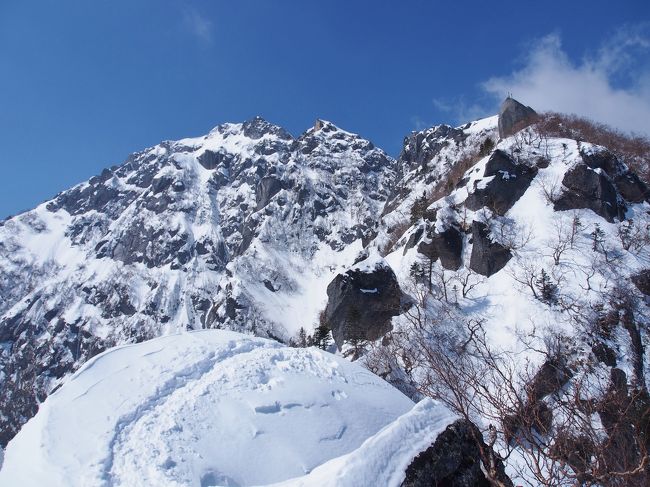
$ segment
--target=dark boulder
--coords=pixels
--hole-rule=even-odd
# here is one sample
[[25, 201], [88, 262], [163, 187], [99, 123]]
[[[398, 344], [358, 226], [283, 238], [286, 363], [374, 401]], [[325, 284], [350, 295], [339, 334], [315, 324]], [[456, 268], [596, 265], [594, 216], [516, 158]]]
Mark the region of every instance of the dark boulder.
[[426, 256], [433, 261], [440, 259], [441, 264], [445, 269], [452, 270], [456, 270], [460, 268], [462, 264], [463, 237], [458, 229], [451, 227], [440, 233], [436, 233], [432, 231], [427, 235], [428, 239], [420, 243], [418, 247], [418, 252]]
[[[465, 420], [458, 420], [446, 428], [436, 439], [432, 445], [416, 457], [407, 468], [405, 479], [402, 483], [402, 487], [434, 487], [438, 486], [453, 487], [488, 487], [492, 486], [481, 469], [481, 453], [478, 445], [486, 451], [491, 449], [484, 443], [482, 435], [476, 426]], [[512, 482], [507, 476], [502, 462], [497, 459], [497, 476], [504, 486], [513, 486]]]
[[526, 402], [518, 408], [517, 412], [503, 418], [502, 425], [507, 440], [510, 444], [517, 439], [527, 439], [535, 431], [545, 436], [551, 431], [553, 420], [553, 413], [551, 409], [543, 400], [547, 396], [559, 392], [571, 378], [573, 374], [560, 359], [545, 361], [526, 387]]
[[256, 210], [262, 209], [270, 202], [271, 198], [277, 194], [283, 187], [282, 182], [274, 176], [269, 176], [261, 179], [256, 188], [256, 201], [257, 205]]
[[610, 367], [616, 367], [617, 363], [617, 356], [615, 350], [605, 343], [599, 341], [595, 341], [591, 346], [592, 351], [597, 360], [602, 363]]
[[492, 155], [487, 163], [483, 177], [494, 177], [484, 187], [476, 189], [476, 183], [474, 190], [465, 201], [465, 206], [469, 209], [475, 211], [483, 207], [487, 207], [499, 215], [504, 215], [527, 190], [539, 170], [535, 167], [530, 167], [524, 164], [519, 164], [514, 161], [504, 152], [497, 149]]
[[346, 340], [376, 340], [392, 329], [391, 318], [401, 313], [408, 300], [400, 288], [394, 272], [383, 259], [372, 256], [360, 262], [346, 272], [338, 275], [331, 281], [327, 288], [328, 301], [325, 311], [325, 319], [332, 332], [334, 340], [340, 350]]
[[580, 151], [580, 155], [584, 163], [589, 167], [593, 169], [602, 169], [610, 178], [614, 178], [627, 170], [624, 165], [620, 163], [616, 156], [608, 150], [604, 149], [593, 148], [587, 151]]
[[472, 225], [472, 239], [473, 243], [469, 268], [478, 273], [488, 277], [494, 274], [500, 270], [505, 266], [512, 256], [511, 252], [499, 243], [493, 242], [490, 238], [488, 227], [483, 223], [474, 221]]
[[561, 182], [567, 190], [554, 202], [554, 210], [561, 211], [575, 209], [590, 209], [600, 216], [612, 223], [616, 217], [620, 218], [624, 212], [624, 208], [618, 203], [617, 192], [609, 178], [602, 169], [592, 169], [584, 163], [580, 163], [568, 171]]
[[511, 97], [505, 99], [500, 108], [498, 119], [498, 127], [500, 139], [510, 136], [535, 122], [537, 118], [537, 113], [531, 108], [522, 104]]

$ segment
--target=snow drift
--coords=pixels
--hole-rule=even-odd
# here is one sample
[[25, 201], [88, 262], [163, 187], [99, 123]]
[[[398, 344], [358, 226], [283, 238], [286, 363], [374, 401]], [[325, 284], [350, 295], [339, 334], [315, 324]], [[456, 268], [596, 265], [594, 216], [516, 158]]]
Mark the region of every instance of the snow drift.
[[317, 349], [294, 349], [269, 340], [224, 331], [210, 330], [166, 336], [136, 345], [114, 348], [94, 358], [42, 404], [38, 413], [9, 444], [0, 478], [1, 485], [43, 486], [104, 485], [201, 485], [257, 485], [281, 482], [285, 485], [361, 485], [357, 482], [397, 486], [409, 461], [455, 418], [443, 408], [428, 400], [412, 410], [413, 402], [369, 371]]

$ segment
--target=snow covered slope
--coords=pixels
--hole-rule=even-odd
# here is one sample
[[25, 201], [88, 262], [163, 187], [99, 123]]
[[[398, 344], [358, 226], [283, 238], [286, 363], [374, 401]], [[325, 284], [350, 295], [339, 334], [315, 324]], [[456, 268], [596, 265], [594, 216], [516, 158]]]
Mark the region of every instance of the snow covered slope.
[[42, 486], [109, 485], [205, 486], [212, 485], [259, 485], [291, 480], [283, 485], [371, 485], [360, 479], [377, 479], [372, 485], [398, 485], [410, 460], [455, 418], [446, 409], [428, 401], [411, 410], [413, 403], [391, 386], [364, 369], [320, 350], [290, 348], [273, 341], [225, 331], [210, 330], [170, 335], [139, 344], [114, 348], [91, 360], [64, 385], [43, 403], [38, 413], [9, 444], [0, 478], [0, 485]]
[[26, 213], [0, 223], [0, 389], [0, 445], [4, 445], [36, 410], [37, 404], [70, 373], [95, 354], [117, 344], [136, 342], [186, 329], [227, 328], [288, 341], [301, 326], [311, 330], [326, 302], [325, 288], [337, 271], [350, 264], [372, 231], [395, 177], [395, 161], [365, 139], [322, 121], [297, 138], [258, 117], [244, 123], [220, 125], [205, 136], [160, 144], [131, 156], [124, 165], [112, 168]]

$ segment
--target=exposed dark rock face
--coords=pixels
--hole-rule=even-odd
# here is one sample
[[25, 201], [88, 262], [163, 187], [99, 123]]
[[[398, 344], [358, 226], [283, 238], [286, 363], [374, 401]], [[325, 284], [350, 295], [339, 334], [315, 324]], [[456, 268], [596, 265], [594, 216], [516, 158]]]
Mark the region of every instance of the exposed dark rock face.
[[472, 237], [473, 243], [470, 261], [470, 269], [480, 274], [488, 277], [494, 274], [500, 270], [505, 266], [512, 256], [511, 252], [500, 244], [495, 242], [490, 239], [488, 227], [483, 223], [474, 221], [472, 225]]
[[610, 178], [614, 178], [619, 175], [625, 172], [626, 170], [625, 166], [619, 162], [615, 155], [609, 151], [604, 149], [594, 149], [589, 151], [581, 151], [580, 155], [584, 163], [589, 167], [593, 169], [602, 169]]
[[645, 269], [634, 275], [631, 278], [632, 281], [639, 290], [641, 292], [646, 296], [650, 296], [650, 269]]
[[243, 134], [251, 139], [256, 140], [261, 138], [265, 135], [273, 135], [282, 140], [289, 141], [293, 139], [293, 138], [286, 130], [267, 121], [259, 116], [257, 116], [243, 123]]
[[260, 180], [256, 189], [256, 196], [257, 210], [265, 207], [270, 202], [271, 198], [277, 194], [282, 188], [283, 186], [281, 181], [275, 177], [265, 177]]
[[459, 142], [465, 139], [466, 135], [463, 130], [446, 125], [439, 125], [427, 131], [419, 132], [414, 132], [405, 138], [403, 147], [399, 160], [408, 167], [426, 167], [426, 164], [448, 144], [452, 142]]
[[645, 183], [643, 183], [637, 175], [630, 171], [624, 173], [617, 176], [614, 180], [614, 185], [622, 197], [626, 200], [632, 203], [640, 203], [644, 201], [650, 202], [650, 190]]
[[533, 109], [520, 103], [512, 98], [508, 97], [502, 104], [500, 108], [498, 120], [499, 137], [504, 138], [510, 136], [531, 124], [536, 120], [537, 114]]
[[392, 329], [391, 318], [400, 314], [407, 300], [400, 288], [395, 275], [391, 268], [382, 260], [377, 260], [375, 264], [368, 264], [368, 260], [362, 261], [344, 274], [338, 274], [327, 287], [328, 302], [325, 312], [325, 318], [331, 330], [335, 342], [340, 350], [346, 340], [376, 340]]
[[582, 159], [587, 166], [593, 169], [599, 169], [605, 172], [612, 182], [619, 194], [626, 200], [632, 203], [640, 203], [644, 201], [650, 201], [650, 190], [647, 186], [635, 173], [631, 171], [622, 163], [618, 159], [613, 153], [606, 149], [600, 148], [594, 148], [588, 151], [581, 151], [580, 154]]
[[467, 208], [474, 211], [486, 206], [499, 215], [504, 215], [526, 191], [537, 173], [537, 168], [515, 163], [506, 153], [500, 150], [496, 150], [487, 163], [483, 177], [494, 177], [482, 188], [476, 189], [470, 194], [465, 202]]
[[434, 262], [439, 258], [442, 266], [446, 269], [451, 270], [456, 270], [460, 268], [462, 264], [463, 237], [458, 229], [451, 227], [439, 234], [432, 231], [427, 235], [428, 241], [422, 241], [418, 247], [418, 252], [426, 256]]
[[424, 233], [424, 227], [420, 225], [410, 236], [406, 243], [404, 248], [403, 255], [406, 255], [407, 251], [412, 248], [421, 240]]
[[197, 157], [197, 161], [206, 169], [210, 170], [215, 169], [220, 166], [229, 167], [232, 162], [234, 158], [233, 155], [225, 152], [216, 152], [206, 149], [204, 153]]
[[567, 190], [554, 202], [554, 209], [560, 211], [574, 209], [590, 209], [611, 223], [616, 218], [620, 218], [625, 209], [619, 204], [616, 190], [607, 175], [601, 170], [593, 170], [585, 164], [578, 164], [565, 174], [562, 183]]
[[[488, 487], [492, 485], [485, 476], [481, 468], [481, 463], [479, 445], [487, 451], [489, 447], [484, 443], [480, 431], [470, 422], [463, 420], [458, 420], [446, 428], [429, 448], [418, 455], [407, 468], [402, 487]], [[497, 464], [497, 475], [504, 486], [513, 486], [512, 482], [505, 473], [503, 463], [499, 460]]]

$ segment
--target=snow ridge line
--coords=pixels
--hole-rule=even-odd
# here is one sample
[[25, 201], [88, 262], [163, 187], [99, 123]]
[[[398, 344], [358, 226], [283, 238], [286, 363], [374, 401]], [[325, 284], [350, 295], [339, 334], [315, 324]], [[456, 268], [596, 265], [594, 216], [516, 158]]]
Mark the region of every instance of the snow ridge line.
[[177, 372], [174, 377], [166, 382], [156, 390], [153, 396], [145, 400], [133, 411], [122, 416], [117, 420], [113, 436], [109, 443], [109, 452], [107, 458], [101, 463], [102, 469], [100, 476], [104, 483], [108, 487], [115, 485], [114, 475], [111, 471], [113, 467], [116, 447], [121, 443], [121, 437], [127, 428], [135, 423], [147, 413], [163, 404], [173, 393], [194, 383], [201, 380], [204, 376], [214, 369], [215, 365], [228, 359], [269, 347], [269, 343], [248, 341], [243, 343], [233, 341], [229, 343], [230, 349], [218, 353], [210, 352], [208, 356]]

